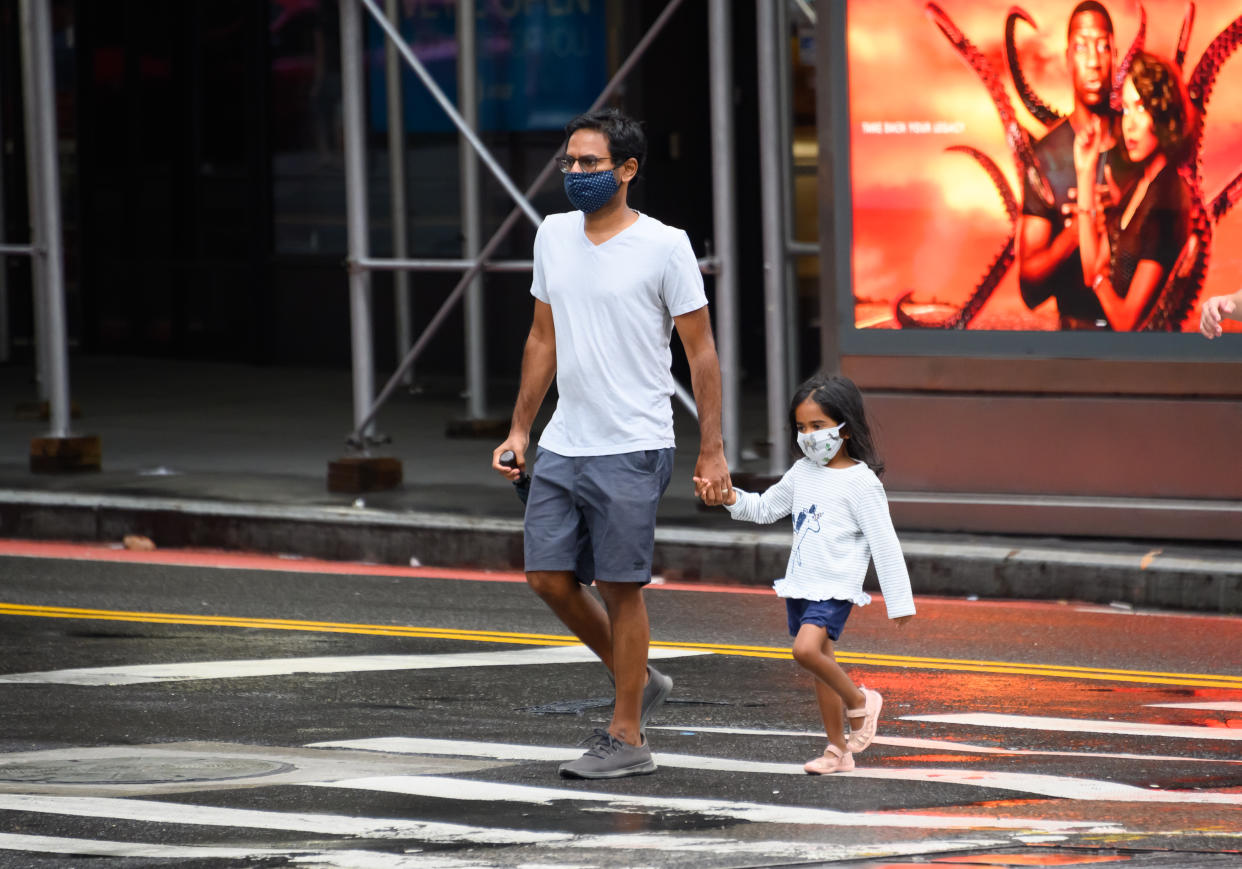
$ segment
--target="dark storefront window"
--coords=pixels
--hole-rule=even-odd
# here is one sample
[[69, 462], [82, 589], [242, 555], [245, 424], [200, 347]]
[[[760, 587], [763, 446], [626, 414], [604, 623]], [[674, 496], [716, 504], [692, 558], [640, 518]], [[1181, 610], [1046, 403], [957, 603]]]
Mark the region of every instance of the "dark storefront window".
[[[491, 150], [521, 188], [553, 152], [564, 124], [593, 101], [608, 79], [607, 0], [477, 0], [477, 38], [480, 131]], [[346, 249], [339, 20], [337, 0], [272, 0], [270, 33], [273, 104], [273, 170], [276, 253], [342, 255]], [[416, 256], [457, 257], [461, 252], [457, 135], [455, 127], [411, 69], [401, 60], [410, 251]], [[388, 122], [384, 33], [361, 6], [365, 35], [365, 81], [371, 250], [381, 254], [390, 251]], [[449, 99], [456, 104], [456, 0], [401, 0], [399, 30]], [[485, 187], [484, 225], [495, 225], [513, 205], [505, 196], [490, 196]]]

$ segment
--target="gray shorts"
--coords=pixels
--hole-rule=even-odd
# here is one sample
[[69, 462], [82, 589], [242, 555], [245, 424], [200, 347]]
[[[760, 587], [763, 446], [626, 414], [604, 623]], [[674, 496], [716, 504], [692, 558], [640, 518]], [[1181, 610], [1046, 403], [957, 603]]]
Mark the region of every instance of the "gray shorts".
[[566, 457], [541, 448], [537, 452], [525, 517], [524, 551], [526, 571], [573, 571], [579, 582], [590, 586], [595, 580], [646, 583], [650, 581], [657, 507], [671, 479], [674, 450], [669, 448], [600, 456]]

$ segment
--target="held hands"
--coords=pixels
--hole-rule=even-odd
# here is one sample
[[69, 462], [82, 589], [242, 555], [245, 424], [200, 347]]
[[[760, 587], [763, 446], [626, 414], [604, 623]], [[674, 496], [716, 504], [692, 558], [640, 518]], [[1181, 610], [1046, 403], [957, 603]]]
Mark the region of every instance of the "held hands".
[[711, 481], [695, 476], [693, 479], [696, 497], [700, 498], [707, 506], [717, 506], [726, 505], [731, 506], [737, 502], [737, 492], [729, 484], [723, 490], [724, 494], [713, 498], [711, 494], [712, 489]]
[[1236, 294], [1212, 297], [1205, 301], [1202, 306], [1200, 325], [1200, 331], [1207, 339], [1212, 339], [1221, 335], [1223, 331], [1221, 324], [1222, 318], [1237, 313], [1237, 303], [1235, 299]]

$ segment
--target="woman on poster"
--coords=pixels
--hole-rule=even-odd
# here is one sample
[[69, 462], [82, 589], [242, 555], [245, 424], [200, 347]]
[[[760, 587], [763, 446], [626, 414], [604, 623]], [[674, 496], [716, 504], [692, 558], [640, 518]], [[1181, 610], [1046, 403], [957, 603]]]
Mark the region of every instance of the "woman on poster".
[[1155, 307], [1160, 293], [1189, 236], [1193, 193], [1178, 171], [1189, 155], [1194, 123], [1193, 112], [1176, 66], [1141, 51], [1133, 59], [1122, 87], [1122, 136], [1129, 157], [1139, 171], [1131, 187], [1117, 195], [1109, 172], [1103, 186], [1096, 183], [1099, 124], [1085, 126], [1075, 137], [1074, 156], [1079, 191], [1096, 191], [1092, 197], [1080, 197], [1078, 227], [1084, 282], [1097, 295], [1110, 326], [1116, 331], [1130, 331], [1139, 327]]

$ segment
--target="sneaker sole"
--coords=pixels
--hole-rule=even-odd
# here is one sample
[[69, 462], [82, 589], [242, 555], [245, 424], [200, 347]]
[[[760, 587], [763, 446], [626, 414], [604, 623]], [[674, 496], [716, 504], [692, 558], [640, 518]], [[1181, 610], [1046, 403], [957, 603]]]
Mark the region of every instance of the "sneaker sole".
[[559, 768], [559, 774], [565, 778], [592, 779], [608, 779], [626, 777], [650, 774], [656, 772], [657, 766], [652, 759], [641, 764], [607, 771], [581, 771]]

